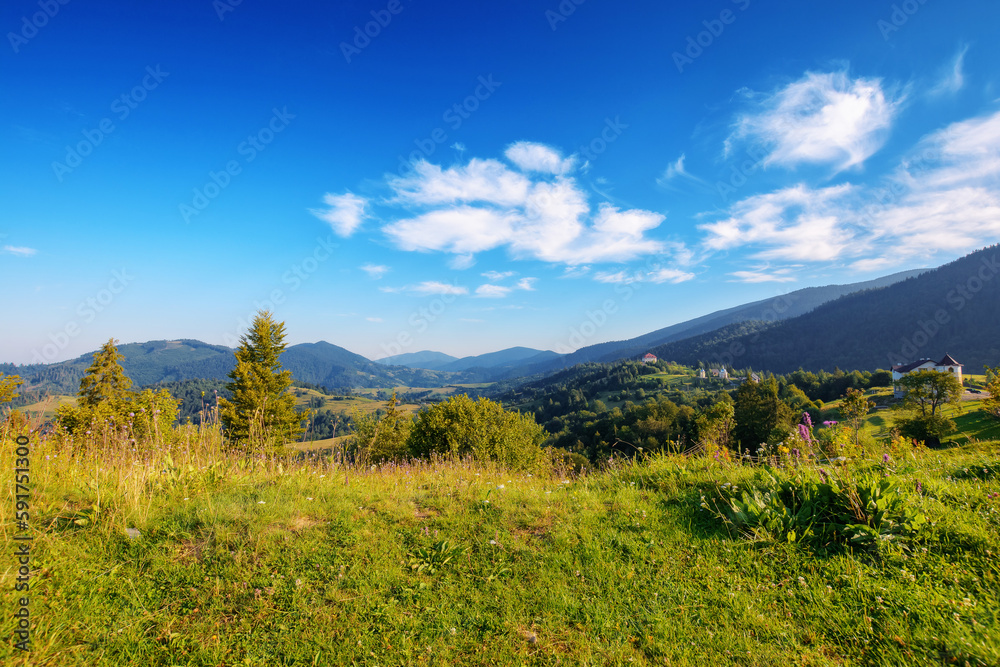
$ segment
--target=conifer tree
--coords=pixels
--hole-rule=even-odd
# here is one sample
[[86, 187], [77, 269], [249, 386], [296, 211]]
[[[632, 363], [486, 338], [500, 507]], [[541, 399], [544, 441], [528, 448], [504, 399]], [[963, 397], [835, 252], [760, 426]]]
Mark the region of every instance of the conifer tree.
[[85, 376], [81, 378], [78, 403], [81, 407], [94, 407], [101, 403], [111, 400], [119, 400], [128, 397], [132, 381], [126, 375], [119, 361], [125, 357], [116, 348], [116, 341], [112, 338], [94, 355], [92, 364], [87, 368]]
[[276, 323], [270, 311], [259, 311], [249, 331], [241, 337], [239, 348], [235, 351], [236, 367], [228, 374], [232, 381], [226, 386], [232, 394], [232, 400], [219, 399], [220, 419], [230, 440], [235, 443], [243, 444], [259, 438], [267, 438], [279, 444], [294, 438], [304, 430], [301, 423], [305, 415], [294, 410], [295, 397], [285, 392], [291, 383], [291, 371], [282, 370], [279, 358], [284, 349], [285, 323]]
[[5, 375], [0, 374], [0, 403], [7, 402], [18, 396], [15, 389], [24, 382], [18, 375]]

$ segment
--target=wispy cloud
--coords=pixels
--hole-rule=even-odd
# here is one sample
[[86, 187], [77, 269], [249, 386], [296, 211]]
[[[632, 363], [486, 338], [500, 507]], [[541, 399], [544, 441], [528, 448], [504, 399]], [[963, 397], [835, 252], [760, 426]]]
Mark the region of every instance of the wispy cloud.
[[29, 257], [33, 256], [37, 253], [37, 249], [28, 247], [18, 246], [6, 245], [2, 247], [5, 254], [10, 254], [23, 257]]
[[712, 187], [702, 179], [688, 172], [685, 166], [686, 155], [682, 154], [677, 160], [669, 164], [662, 174], [656, 181], [660, 187], [670, 187], [672, 182], [677, 179], [682, 179], [694, 182], [708, 187]]
[[383, 265], [366, 264], [359, 267], [360, 269], [368, 274], [371, 279], [380, 279], [391, 269], [387, 266]]
[[880, 78], [850, 78], [846, 71], [826, 73], [806, 73], [804, 77], [765, 97], [755, 110], [740, 117], [727, 143], [727, 153], [736, 141], [748, 139], [766, 145], [770, 151], [764, 165], [791, 167], [801, 164], [829, 164], [837, 171], [860, 165], [883, 145], [903, 100], [894, 99], [884, 92]]
[[644, 282], [658, 284], [669, 282], [675, 284], [694, 279], [696, 274], [673, 268], [656, 268], [649, 270], [622, 270], [615, 272], [597, 272], [593, 278], [598, 282], [614, 284], [628, 284]]
[[384, 321], [382, 318], [378, 317], [367, 317], [366, 320], [370, 322], [376, 323], [380, 323]]
[[360, 227], [366, 214], [367, 200], [351, 193], [339, 195], [328, 193], [324, 197], [323, 201], [330, 208], [326, 210], [310, 209], [310, 213], [329, 224], [337, 235], [344, 237], [349, 237]]
[[387, 286], [378, 288], [385, 293], [404, 293], [422, 296], [447, 295], [463, 295], [468, 294], [468, 289], [458, 285], [436, 281], [425, 281], [420, 283], [398, 287], [393, 287]]
[[476, 296], [487, 298], [502, 298], [507, 296], [512, 291], [512, 287], [508, 287], [491, 284], [484, 284], [476, 289]]
[[756, 283], [775, 282], [781, 283], [786, 282], [793, 282], [797, 279], [792, 275], [793, 269], [787, 268], [770, 269], [766, 266], [758, 269], [752, 270], [737, 271], [729, 274], [737, 280], [732, 282]]
[[493, 282], [497, 282], [513, 276], [516, 273], [513, 271], [506, 271], [502, 272], [493, 270], [481, 273], [481, 275], [489, 280]]
[[537, 281], [537, 278], [531, 277], [527, 277], [520, 279], [517, 283], [516, 288], [521, 290], [530, 291], [535, 291], [534, 285]]
[[965, 85], [965, 76], [963, 70], [965, 56], [969, 49], [968, 45], [964, 45], [959, 50], [947, 67], [943, 71], [937, 84], [929, 91], [931, 95], [936, 96], [950, 94], [954, 94], [960, 91]]

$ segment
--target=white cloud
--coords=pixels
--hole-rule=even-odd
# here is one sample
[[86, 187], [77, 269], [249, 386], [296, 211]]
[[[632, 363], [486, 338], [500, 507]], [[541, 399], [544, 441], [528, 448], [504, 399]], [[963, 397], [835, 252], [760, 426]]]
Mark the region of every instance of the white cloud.
[[783, 268], [771, 270], [765, 267], [754, 270], [738, 271], [728, 274], [734, 276], [738, 282], [753, 283], [776, 282], [793, 282], [797, 279], [791, 274], [792, 269], [788, 268]]
[[521, 173], [512, 171], [504, 164], [496, 160], [482, 160], [474, 158], [466, 165], [443, 169], [439, 166], [422, 160], [415, 164], [410, 175], [390, 178], [389, 184], [400, 203], [436, 206], [475, 202], [482, 202], [499, 206], [516, 206], [523, 203], [531, 186], [531, 181]]
[[380, 287], [380, 291], [387, 293], [408, 293], [422, 296], [443, 295], [463, 295], [468, 294], [468, 289], [464, 287], [438, 281], [425, 281], [415, 285], [409, 285], [402, 287]]
[[534, 284], [537, 280], [537, 278], [531, 277], [526, 277], [518, 281], [516, 287], [521, 290], [530, 291], [535, 291]]
[[564, 174], [573, 169], [574, 158], [563, 159], [561, 154], [557, 150], [542, 144], [524, 141], [520, 141], [509, 146], [505, 152], [505, 157], [524, 171], [532, 171], [558, 175]]
[[[747, 198], [730, 206], [724, 219], [698, 226], [705, 234], [703, 245], [708, 251], [745, 249], [753, 259], [818, 262], [838, 260], [850, 262], [849, 267], [857, 272], [883, 270], [916, 258], [929, 258], [941, 251], [953, 256], [995, 242], [1000, 236], [1000, 111], [989, 115], [957, 122], [924, 138], [885, 183], [868, 186], [843, 185], [816, 189], [801, 185]], [[786, 280], [787, 274], [756, 269], [732, 274], [743, 281]]]
[[629, 284], [643, 282], [659, 284], [667, 282], [675, 284], [693, 279], [695, 274], [672, 268], [655, 268], [650, 270], [623, 270], [616, 272], [597, 272], [593, 278], [598, 282], [614, 284]]
[[3, 253], [24, 257], [28, 257], [33, 256], [37, 253], [37, 249], [27, 247], [7, 245], [3, 246]]
[[[404, 250], [435, 251], [464, 255], [505, 247], [516, 258], [574, 265], [597, 262], [620, 262], [662, 252], [665, 247], [662, 242], [649, 238], [647, 234], [660, 226], [665, 218], [662, 214], [638, 209], [622, 210], [603, 202], [594, 211], [576, 180], [570, 175], [546, 175], [531, 178], [494, 160], [473, 159], [467, 164], [444, 169], [426, 162], [419, 162], [409, 176], [390, 178], [389, 184], [396, 196], [389, 203], [427, 209], [410, 217], [397, 220], [384, 226], [383, 231], [396, 246]], [[538, 144], [515, 144], [507, 153], [513, 152], [521, 164], [541, 169], [541, 165], [554, 163], [559, 153]]]
[[397, 246], [404, 250], [436, 250], [465, 255], [495, 248], [510, 242], [513, 236], [517, 220], [514, 212], [502, 212], [490, 209], [465, 206], [431, 211], [413, 218], [401, 220], [386, 227], [384, 231]]
[[804, 77], [775, 92], [760, 103], [759, 109], [738, 119], [735, 130], [727, 141], [727, 150], [731, 149], [734, 139], [761, 142], [770, 150], [764, 165], [795, 166], [802, 163], [830, 164], [838, 171], [860, 165], [883, 145], [902, 103], [901, 99], [887, 98], [880, 79], [850, 78], [846, 71], [825, 73], [807, 72]]
[[929, 92], [934, 96], [957, 93], [964, 87], [965, 79], [963, 71], [964, 59], [969, 47], [966, 45], [961, 48], [951, 62], [942, 75], [939, 81]]
[[507, 296], [512, 290], [512, 288], [491, 284], [484, 284], [476, 289], [476, 295], [480, 297], [489, 298], [502, 298]]
[[468, 293], [467, 288], [447, 283], [432, 281], [425, 281], [412, 288], [412, 291], [424, 295], [463, 295]]
[[474, 254], [468, 253], [470, 254], [456, 255], [451, 258], [448, 263], [449, 268], [456, 270], [464, 270], [472, 267], [476, 262]]
[[646, 280], [653, 283], [658, 283], [669, 282], [675, 284], [694, 279], [695, 274], [677, 269], [669, 268], [663, 268], [651, 272], [646, 276]]
[[492, 270], [482, 273], [481, 275], [489, 280], [493, 282], [497, 282], [513, 276], [516, 273], [513, 271], [509, 271], [501, 272]]
[[852, 186], [845, 184], [816, 190], [800, 185], [769, 193], [753, 196], [735, 203], [729, 210], [729, 217], [717, 222], [699, 225], [707, 234], [703, 244], [710, 250], [726, 250], [751, 244], [762, 248], [754, 256], [761, 259], [777, 259], [801, 261], [829, 261], [839, 257], [850, 249], [854, 233], [839, 216], [842, 200], [852, 193]]
[[339, 236], [348, 237], [360, 226], [365, 216], [365, 211], [367, 204], [367, 200], [351, 193], [336, 195], [328, 193], [324, 196], [324, 203], [331, 208], [327, 210], [310, 209], [310, 213], [328, 223]]
[[365, 272], [373, 279], [379, 279], [385, 275], [390, 269], [389, 267], [382, 265], [365, 264], [358, 268]]
[[570, 266], [565, 268], [561, 278], [577, 278], [582, 277], [590, 273], [592, 267], [585, 265], [580, 266]]

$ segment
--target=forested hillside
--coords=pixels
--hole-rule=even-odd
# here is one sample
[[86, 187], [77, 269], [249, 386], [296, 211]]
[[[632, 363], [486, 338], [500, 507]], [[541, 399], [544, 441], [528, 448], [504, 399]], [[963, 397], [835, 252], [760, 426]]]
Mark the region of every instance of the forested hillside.
[[689, 339], [655, 347], [651, 351], [659, 357], [694, 365], [750, 367], [785, 374], [800, 367], [811, 370], [842, 368], [876, 370], [922, 358], [938, 358], [948, 353], [965, 365], [967, 372], [980, 373], [986, 364], [996, 365], [1000, 359], [1000, 250], [994, 245], [921, 275], [890, 286], [852, 294], [823, 305], [808, 314], [780, 322], [742, 323]]

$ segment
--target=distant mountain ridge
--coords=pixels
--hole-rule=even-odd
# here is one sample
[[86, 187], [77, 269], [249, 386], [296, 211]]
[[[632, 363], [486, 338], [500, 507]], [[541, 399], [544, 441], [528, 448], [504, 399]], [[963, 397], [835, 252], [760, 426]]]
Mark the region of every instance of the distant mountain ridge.
[[692, 366], [700, 362], [784, 373], [801, 368], [814, 371], [840, 369], [878, 370], [928, 357], [938, 358], [949, 353], [964, 365], [967, 373], [983, 373], [983, 365], [1000, 365], [1000, 246], [994, 244], [938, 268], [885, 287], [848, 294], [797, 317], [770, 323], [757, 321], [734, 324], [715, 331], [651, 348], [652, 354]]
[[847, 284], [804, 288], [782, 295], [718, 311], [645, 334], [631, 339], [601, 343], [581, 348], [572, 353], [542, 363], [516, 368], [512, 372], [527, 375], [550, 372], [574, 365], [593, 361], [608, 362], [640, 356], [655, 347], [671, 342], [710, 332], [739, 322], [756, 321], [778, 321], [794, 317], [811, 311], [821, 305], [851, 293], [890, 285], [919, 276], [931, 269], [917, 269], [895, 273], [869, 281]]
[[[992, 278], [996, 245], [942, 267], [902, 272], [860, 283], [804, 288], [773, 298], [726, 309], [629, 339], [592, 345], [566, 355], [521, 346], [459, 359], [441, 352], [425, 351], [399, 355], [376, 362], [325, 341], [287, 347], [280, 361], [300, 381], [328, 387], [435, 387], [447, 384], [496, 381], [548, 374], [578, 363], [633, 358], [650, 351], [662, 358], [693, 364], [712, 361], [726, 362], [726, 353], [734, 357], [731, 364], [781, 372], [799, 368], [886, 368], [889, 352], [866, 353], [901, 335], [897, 357], [904, 362], [910, 352], [939, 357], [947, 351], [978, 372], [983, 362], [998, 363], [1000, 300], [995, 293], [1000, 280], [990, 282], [975, 271]], [[120, 344], [125, 370], [136, 386], [193, 379], [224, 380], [235, 364], [233, 349], [189, 339]], [[25, 389], [74, 394], [93, 353], [55, 364], [18, 366], [0, 363], [0, 372], [21, 375], [26, 381]], [[961, 272], [970, 270], [979, 287], [963, 287]], [[942, 311], [950, 321], [935, 325], [936, 311]], [[837, 350], [838, 341], [854, 351]], [[742, 350], [737, 356], [729, 352], [734, 345]], [[863, 330], [862, 338], [848, 334]]]
[[[451, 374], [403, 367], [378, 364], [338, 346], [321, 341], [290, 346], [281, 355], [281, 364], [299, 381], [330, 387], [440, 386], [453, 379]], [[228, 374], [235, 366], [234, 349], [190, 339], [121, 344], [117, 348], [123, 355], [122, 366], [135, 387], [193, 379], [228, 380]], [[22, 365], [0, 364], [0, 372], [19, 375], [25, 380], [24, 391], [48, 391], [53, 393], [76, 394], [80, 381], [93, 358], [93, 352], [74, 359], [53, 364]]]

